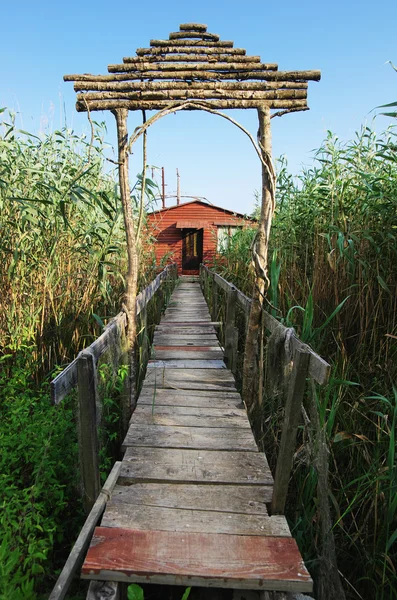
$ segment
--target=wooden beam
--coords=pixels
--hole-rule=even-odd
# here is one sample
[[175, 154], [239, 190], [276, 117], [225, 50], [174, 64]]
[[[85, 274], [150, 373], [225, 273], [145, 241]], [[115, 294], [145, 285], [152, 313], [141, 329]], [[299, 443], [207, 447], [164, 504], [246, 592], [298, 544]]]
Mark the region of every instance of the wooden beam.
[[121, 466], [121, 462], [116, 462], [114, 465], [87, 518], [63, 568], [49, 597], [49, 600], [64, 600], [71, 582], [83, 560], [90, 543], [91, 538], [96, 525], [100, 518], [110, 497], [117, 480]]
[[246, 71], [277, 71], [278, 66], [275, 64], [265, 64], [253, 62], [242, 63], [234, 62], [205, 62], [179, 63], [175, 62], [171, 63], [159, 61], [157, 62], [141, 61], [135, 64], [130, 62], [118, 64], [110, 64], [107, 70], [111, 73], [120, 73], [134, 71], [146, 72], [153, 71], [165, 71], [169, 72], [180, 71], [191, 71], [191, 72], [212, 70], [215, 71], [236, 71], [244, 75]]
[[219, 34], [213, 34], [205, 32], [186, 31], [184, 32], [178, 31], [180, 32], [174, 32], [170, 33], [169, 38], [171, 40], [197, 39], [208, 41], [219, 42], [220, 38]]
[[242, 56], [246, 55], [246, 50], [242, 48], [219, 47], [205, 47], [194, 44], [189, 46], [181, 46], [171, 45], [159, 47], [143, 48], [138, 48], [135, 53], [139, 56], [149, 55], [154, 56], [163, 55], [182, 52], [186, 54], [198, 54], [210, 55], [214, 54], [225, 53], [229, 55]]
[[77, 95], [77, 102], [108, 100], [134, 100], [153, 101], [160, 100], [177, 101], [194, 100], [198, 99], [223, 100], [227, 101], [236, 100], [255, 100], [259, 101], [282, 100], [307, 99], [307, 90], [282, 90], [260, 91], [237, 91], [219, 90], [179, 89], [171, 89], [173, 90], [155, 91], [131, 91], [91, 92]]
[[205, 81], [199, 82], [194, 81], [190, 82], [184, 81], [132, 81], [129, 80], [125, 81], [107, 82], [99, 81], [75, 82], [74, 87], [75, 92], [84, 91], [138, 91], [142, 92], [146, 91], [169, 90], [177, 89], [184, 90], [212, 90], [259, 91], [286, 89], [306, 90], [308, 87], [308, 82], [289, 82], [281, 81], [269, 82], [265, 81], [261, 82], [250, 81], [224, 82]]
[[95, 535], [82, 570], [82, 578], [108, 579], [111, 572], [112, 579], [121, 581], [203, 586], [215, 586], [223, 588], [266, 589], [285, 591], [303, 592], [312, 590], [312, 581], [305, 567], [295, 541], [291, 538], [268, 537], [221, 534], [203, 534], [184, 532], [138, 531], [126, 529], [100, 527], [95, 530]]
[[150, 46], [157, 47], [166, 47], [171, 45], [180, 47], [183, 46], [191, 46], [193, 42], [194, 46], [214, 48], [220, 47], [225, 48], [232, 48], [235, 42], [231, 41], [205, 41], [199, 40], [192, 42], [192, 40], [180, 39], [175, 39], [175, 37], [172, 41], [168, 40], [158, 40], [154, 39], [150, 40]]
[[123, 63], [128, 64], [135, 64], [144, 68], [145, 65], [152, 64], [174, 62], [191, 62], [204, 61], [211, 69], [211, 63], [219, 62], [224, 63], [252, 63], [250, 64], [261, 63], [260, 56], [230, 55], [222, 53], [216, 54], [203, 54], [196, 51], [196, 53], [185, 53], [183, 50], [183, 53], [177, 54], [169, 54], [159, 57], [158, 54], [152, 54], [143, 58], [139, 56], [129, 57], [123, 57]]
[[179, 29], [182, 31], [189, 31], [202, 32], [202, 33], [207, 31], [207, 26], [206, 24], [192, 23], [185, 23], [180, 25]]
[[215, 72], [209, 71], [198, 71], [193, 74], [190, 70], [179, 72], [160, 71], [125, 73], [116, 73], [108, 75], [74, 74], [64, 75], [64, 81], [69, 81], [102, 82], [109, 81], [111, 82], [133, 80], [150, 79], [163, 79], [196, 81], [203, 80], [215, 81], [234, 80], [238, 79], [244, 81], [250, 80], [267, 81], [292, 81], [296, 82], [301, 81], [319, 81], [321, 78], [321, 72], [316, 70], [308, 71], [260, 71], [256, 70], [238, 73]]
[[[91, 100], [86, 103], [81, 101], [76, 103], [76, 108], [78, 112], [87, 112], [87, 105], [90, 111], [126, 109], [131, 111], [138, 110], [160, 110], [166, 108], [172, 108], [172, 103], [168, 100]], [[205, 103], [210, 108], [220, 110], [258, 108], [259, 104], [263, 105], [265, 101], [259, 100], [206, 100]], [[265, 102], [270, 108], [285, 109], [293, 108], [306, 110], [308, 109], [306, 100], [269, 100]], [[200, 105], [195, 106], [193, 102], [183, 110], [202, 110]], [[178, 102], [175, 102], [175, 106], [178, 106]]]

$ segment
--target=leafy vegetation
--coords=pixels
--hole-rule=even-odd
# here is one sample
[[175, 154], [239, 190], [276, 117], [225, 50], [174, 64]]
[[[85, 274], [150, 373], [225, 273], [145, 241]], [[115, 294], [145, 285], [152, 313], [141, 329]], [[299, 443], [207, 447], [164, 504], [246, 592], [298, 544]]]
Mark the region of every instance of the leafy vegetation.
[[[315, 391], [321, 424], [325, 428], [330, 455], [330, 498], [333, 508], [338, 563], [348, 597], [382, 600], [396, 598], [397, 476], [395, 445], [396, 423], [397, 330], [396, 293], [397, 271], [397, 155], [396, 132], [393, 128], [378, 136], [366, 126], [351, 143], [343, 144], [330, 133], [317, 153], [315, 166], [303, 172], [296, 180], [289, 174], [285, 161], [279, 162], [277, 211], [272, 231], [272, 257], [270, 268], [269, 310], [286, 324], [295, 327], [299, 335], [333, 364], [333, 372], [329, 385]], [[319, 515], [316, 490], [317, 476], [310, 457], [309, 441], [303, 436], [297, 458], [289, 514], [290, 521], [309, 566], [316, 572], [316, 559], [321, 554], [318, 539]], [[229, 248], [219, 260], [218, 270], [249, 295], [252, 284], [252, 275], [249, 269], [251, 232], [244, 231], [230, 240]], [[269, 454], [275, 456], [278, 448], [282, 406], [275, 406], [273, 399], [264, 399], [263, 441]]]
[[[124, 284], [122, 274], [125, 266], [123, 220], [114, 173], [106, 169], [102, 126], [96, 123], [90, 143], [66, 129], [39, 137], [16, 129], [12, 115], [3, 110], [0, 138], [0, 362], [0, 458], [1, 498], [0, 599], [34, 598], [55, 583], [56, 574], [76, 537], [83, 518], [80, 502], [81, 497], [77, 450], [74, 397], [69, 397], [57, 408], [50, 404], [48, 380], [55, 369], [69, 362], [100, 333], [104, 322], [119, 311]], [[115, 399], [125, 374], [123, 369], [105, 381], [106, 364], [100, 367], [100, 391], [103, 398], [103, 422], [101, 460], [102, 477], [106, 477], [117, 442], [117, 404]], [[153, 275], [153, 261], [144, 239], [141, 250], [143, 258], [140, 279], [141, 288]], [[152, 197], [154, 185], [149, 180], [148, 188]], [[139, 198], [139, 177], [134, 191]], [[132, 202], [138, 202], [133, 191]]]

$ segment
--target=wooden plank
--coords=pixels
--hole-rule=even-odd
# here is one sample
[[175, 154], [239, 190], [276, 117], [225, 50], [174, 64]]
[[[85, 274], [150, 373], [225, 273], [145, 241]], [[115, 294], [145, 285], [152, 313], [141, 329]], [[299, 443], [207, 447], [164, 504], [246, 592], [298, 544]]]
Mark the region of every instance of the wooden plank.
[[166, 332], [173, 332], [178, 335], [184, 335], [184, 329], [189, 330], [193, 330], [193, 333], [197, 333], [201, 335], [208, 334], [214, 334], [216, 330], [212, 322], [197, 321], [193, 323], [180, 322], [176, 325], [175, 323], [165, 323], [162, 322], [156, 326], [155, 330], [159, 332], [166, 330]]
[[147, 365], [148, 369], [156, 369], [160, 370], [167, 369], [198, 369], [202, 370], [207, 369], [226, 369], [226, 366], [223, 360], [200, 360], [178, 359], [170, 359], [168, 360], [150, 360]]
[[228, 408], [223, 406], [214, 408], [214, 403], [211, 407], [193, 406], [162, 406], [147, 404], [143, 404], [139, 401], [137, 406], [131, 418], [133, 419], [155, 415], [158, 417], [162, 416], [173, 417], [183, 416], [196, 417], [198, 420], [207, 418], [221, 418], [234, 419], [238, 421], [243, 421], [248, 423], [248, 417], [244, 407], [241, 403], [236, 407]]
[[241, 485], [245, 486], [260, 485], [273, 487], [273, 479], [264, 453], [256, 452], [218, 451], [145, 447], [135, 448], [126, 449], [120, 472], [119, 484], [130, 485], [134, 483], [177, 483], [208, 484]]
[[295, 541], [291, 538], [266, 537], [254, 536], [147, 531], [97, 527], [81, 573], [84, 578], [108, 579], [110, 572], [115, 580], [130, 582], [144, 582], [196, 586], [212, 586], [226, 588], [263, 589], [283, 591], [308, 592], [312, 591], [312, 582], [304, 565]]
[[134, 425], [156, 425], [174, 427], [189, 427], [222, 428], [251, 429], [247, 416], [240, 410], [242, 414], [226, 415], [205, 414], [205, 409], [196, 409], [197, 412], [201, 410], [201, 414], [178, 414], [172, 410], [165, 413], [158, 407], [152, 411], [150, 407], [146, 407], [149, 409], [138, 408], [133, 412], [130, 423]]
[[129, 447], [140, 447], [163, 448], [217, 450], [244, 451], [257, 452], [257, 447], [250, 429], [221, 428], [189, 427], [177, 427], [158, 425], [136, 425], [132, 422], [122, 445], [122, 451]]
[[207, 325], [212, 323], [210, 315], [199, 315], [192, 313], [189, 315], [181, 314], [177, 312], [174, 314], [165, 314], [162, 319], [161, 322], [162, 325], [172, 324], [176, 323], [179, 326], [185, 326], [190, 324], [201, 325]]
[[167, 361], [175, 359], [182, 360], [187, 358], [191, 360], [221, 360], [223, 363], [223, 358], [224, 354], [220, 347], [214, 349], [210, 348], [207, 350], [195, 350], [195, 348], [189, 347], [182, 349], [175, 350], [171, 349], [163, 350], [159, 350], [157, 346], [155, 346], [152, 353], [152, 360]]
[[214, 327], [210, 325], [208, 326], [198, 326], [195, 324], [190, 325], [178, 326], [178, 328], [174, 327], [173, 324], [164, 325], [156, 326], [155, 335], [164, 335], [168, 336], [174, 334], [176, 338], [180, 336], [191, 336], [193, 340], [198, 339], [198, 336], [215, 336], [215, 340], [216, 339]]
[[214, 334], [201, 335], [197, 334], [193, 336], [177, 335], [174, 336], [160, 333], [155, 333], [153, 341], [155, 345], [166, 346], [175, 346], [179, 347], [186, 346], [184, 347], [195, 346], [216, 346], [220, 347], [216, 335]]
[[230, 283], [222, 277], [216, 273], [213, 273], [214, 280], [217, 285], [226, 292], [228, 292], [231, 290], [236, 289], [234, 285]]
[[228, 370], [224, 369], [189, 369], [185, 370], [168, 368], [170, 369], [148, 369], [144, 384], [145, 388], [150, 387], [174, 389], [220, 391], [235, 390], [235, 385], [234, 378]]
[[113, 467], [87, 518], [62, 570], [50, 595], [48, 600], [64, 600], [71, 582], [83, 559], [83, 557], [88, 549], [92, 534], [99, 519], [102, 514], [114, 487], [120, 471], [121, 466], [121, 462], [116, 462]]
[[229, 485], [161, 483], [135, 483], [131, 485], [116, 485], [112, 494], [112, 502], [119, 503], [128, 503], [145, 506], [153, 506], [184, 509], [194, 509], [198, 507], [202, 510], [209, 510], [220, 512], [262, 515], [267, 515], [266, 503], [271, 500], [271, 486], [250, 485], [245, 486], [239, 485]]
[[233, 513], [198, 510], [198, 508], [190, 509], [179, 509], [154, 506], [143, 506], [136, 504], [122, 504], [109, 502], [101, 524], [104, 527], [128, 528], [136, 530], [148, 531], [152, 530], [225, 534], [282, 537], [292, 537], [286, 520], [284, 516], [249, 515], [238, 513]]
[[243, 406], [240, 395], [236, 392], [219, 392], [200, 390], [184, 390], [156, 389], [152, 387], [147, 388], [143, 387], [138, 402], [139, 406], [143, 405], [154, 406], [154, 410], [159, 407], [199, 407], [210, 410], [213, 407], [221, 407], [225, 410], [236, 408], [240, 408]]

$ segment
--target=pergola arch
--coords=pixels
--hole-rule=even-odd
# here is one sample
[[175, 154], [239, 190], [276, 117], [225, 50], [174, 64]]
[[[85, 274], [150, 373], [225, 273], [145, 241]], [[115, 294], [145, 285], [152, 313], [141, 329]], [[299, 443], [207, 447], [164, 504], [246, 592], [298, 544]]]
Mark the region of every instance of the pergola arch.
[[[135, 303], [137, 288], [138, 258], [136, 246], [136, 235], [130, 199], [128, 164], [130, 145], [157, 120], [170, 113], [181, 110], [202, 110], [220, 115], [237, 125], [251, 140], [262, 163], [262, 196], [261, 215], [253, 250], [256, 279], [245, 350], [243, 396], [247, 404], [256, 378], [257, 333], [260, 324], [263, 301], [268, 286], [267, 269], [267, 250], [275, 199], [275, 180], [271, 157], [271, 139], [270, 118], [288, 113], [308, 110], [307, 99], [308, 81], [320, 81], [320, 71], [279, 71], [276, 63], [262, 63], [259, 56], [247, 56], [245, 48], [235, 48], [233, 41], [224, 41], [216, 34], [208, 33], [206, 25], [194, 23], [180, 24], [179, 31], [170, 33], [168, 40], [151, 40], [149, 48], [137, 48], [135, 56], [124, 57], [122, 63], [109, 65], [107, 75], [74, 74], [64, 76], [64, 81], [73, 81], [77, 97], [76, 109], [80, 112], [88, 111], [111, 110], [116, 117], [118, 140], [120, 190], [125, 222], [128, 258], [128, 272], [126, 278], [126, 310], [129, 322], [128, 335], [130, 351], [132, 355], [136, 334], [135, 319]], [[258, 111], [259, 125], [258, 146], [249, 131], [220, 111], [230, 109], [254, 109]], [[128, 111], [160, 111], [133, 134], [129, 143], [127, 125]], [[132, 356], [131, 357], [130, 385], [134, 379]]]

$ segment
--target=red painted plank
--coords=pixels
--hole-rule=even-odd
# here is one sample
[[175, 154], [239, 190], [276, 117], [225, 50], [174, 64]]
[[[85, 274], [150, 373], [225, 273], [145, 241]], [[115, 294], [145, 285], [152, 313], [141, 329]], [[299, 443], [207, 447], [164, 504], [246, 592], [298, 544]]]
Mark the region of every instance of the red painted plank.
[[190, 582], [209, 586], [300, 591], [311, 591], [312, 587], [311, 579], [305, 567], [294, 539], [269, 537], [153, 531], [141, 531], [126, 529], [97, 527], [82, 569], [83, 576], [94, 579], [106, 575], [109, 579], [109, 572], [113, 573], [116, 580], [127, 581], [142, 580], [171, 583], [173, 579], [181, 584]]

